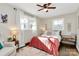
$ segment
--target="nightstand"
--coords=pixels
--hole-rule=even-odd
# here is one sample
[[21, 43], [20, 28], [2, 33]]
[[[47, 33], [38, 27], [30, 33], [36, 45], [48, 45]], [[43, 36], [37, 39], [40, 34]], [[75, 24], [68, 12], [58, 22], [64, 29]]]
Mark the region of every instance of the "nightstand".
[[72, 45], [76, 47], [76, 43], [77, 37], [76, 35], [62, 35], [62, 38], [61, 43], [63, 44]]

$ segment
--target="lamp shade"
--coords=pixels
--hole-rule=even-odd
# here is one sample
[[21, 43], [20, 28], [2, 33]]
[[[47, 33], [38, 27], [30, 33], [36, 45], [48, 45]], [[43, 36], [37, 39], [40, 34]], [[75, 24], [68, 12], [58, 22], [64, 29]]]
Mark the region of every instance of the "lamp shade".
[[10, 31], [11, 36], [12, 35], [16, 35], [18, 33], [16, 28], [11, 28]]
[[11, 33], [14, 35], [18, 34], [17, 33], [16, 29], [15, 31], [14, 29]]

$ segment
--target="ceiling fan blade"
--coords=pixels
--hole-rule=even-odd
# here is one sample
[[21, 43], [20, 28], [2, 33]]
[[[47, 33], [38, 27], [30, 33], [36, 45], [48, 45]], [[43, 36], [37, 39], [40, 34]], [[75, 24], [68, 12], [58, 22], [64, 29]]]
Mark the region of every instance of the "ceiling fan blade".
[[47, 6], [47, 4], [44, 4], [43, 7], [46, 8]]
[[52, 3], [48, 3], [48, 6], [52, 5], [50, 4]]
[[38, 4], [37, 5], [37, 6], [42, 7], [44, 7]]
[[44, 9], [42, 9], [37, 10], [40, 11]]
[[48, 9], [56, 9], [56, 7], [48, 7]]

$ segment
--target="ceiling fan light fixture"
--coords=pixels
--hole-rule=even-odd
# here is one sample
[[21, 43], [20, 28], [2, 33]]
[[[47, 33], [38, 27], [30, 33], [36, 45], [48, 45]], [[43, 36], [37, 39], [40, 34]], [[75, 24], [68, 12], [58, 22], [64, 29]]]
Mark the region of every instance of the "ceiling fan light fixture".
[[48, 9], [46, 8], [44, 9], [45, 13]]

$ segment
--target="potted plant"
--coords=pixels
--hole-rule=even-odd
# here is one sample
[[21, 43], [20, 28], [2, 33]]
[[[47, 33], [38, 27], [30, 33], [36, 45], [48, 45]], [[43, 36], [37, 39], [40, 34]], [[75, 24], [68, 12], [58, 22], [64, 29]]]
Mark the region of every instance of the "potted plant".
[[12, 42], [12, 37], [8, 37], [8, 42]]

